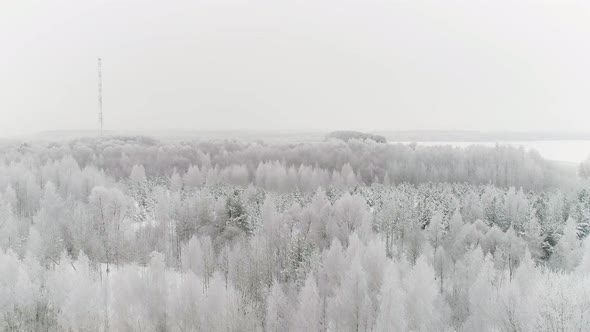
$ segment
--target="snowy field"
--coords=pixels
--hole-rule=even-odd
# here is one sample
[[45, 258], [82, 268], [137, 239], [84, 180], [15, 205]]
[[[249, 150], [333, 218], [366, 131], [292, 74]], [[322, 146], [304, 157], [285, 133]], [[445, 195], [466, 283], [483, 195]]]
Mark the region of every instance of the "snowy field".
[[[590, 140], [535, 140], [533, 141], [500, 141], [496, 142], [488, 141], [489, 142], [481, 141], [476, 142], [460, 141], [423, 141], [417, 142], [417, 144], [427, 146], [435, 146], [444, 145], [463, 148], [474, 145], [479, 145], [489, 147], [493, 147], [497, 145], [507, 145], [519, 148], [522, 147], [527, 150], [537, 150], [545, 159], [562, 162], [579, 163], [587, 159], [590, 155]], [[410, 144], [413, 142], [390, 142], [393, 144], [399, 143], [406, 144]]]

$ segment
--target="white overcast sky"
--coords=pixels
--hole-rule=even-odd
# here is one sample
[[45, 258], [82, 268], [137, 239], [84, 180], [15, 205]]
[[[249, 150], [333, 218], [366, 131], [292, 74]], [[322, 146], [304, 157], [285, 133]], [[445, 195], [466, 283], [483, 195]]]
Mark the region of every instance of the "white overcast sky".
[[0, 136], [60, 129], [95, 129], [97, 125], [97, 55], [103, 58], [105, 127], [109, 129], [253, 129], [327, 130], [336, 129], [377, 130], [441, 129], [446, 130], [531, 130], [590, 131], [590, 5], [588, 1], [560, 0], [435, 0], [204, 0], [182, 1], [118, 0], [106, 1], [55, 0], [51, 1], [1, 0], [0, 11]]

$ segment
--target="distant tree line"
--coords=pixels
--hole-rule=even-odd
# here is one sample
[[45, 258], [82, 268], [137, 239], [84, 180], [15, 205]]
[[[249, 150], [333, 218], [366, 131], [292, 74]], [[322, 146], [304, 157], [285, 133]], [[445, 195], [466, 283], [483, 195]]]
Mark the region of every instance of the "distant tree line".
[[537, 152], [501, 145], [491, 148], [480, 146], [473, 146], [465, 149], [446, 146], [429, 147], [417, 145], [385, 144], [353, 139], [347, 143], [336, 141], [316, 143], [272, 144], [225, 141], [162, 142], [146, 137], [114, 137], [101, 139], [88, 138], [61, 142], [0, 146], [0, 162], [7, 164], [53, 164], [71, 157], [81, 169], [90, 166], [117, 180], [127, 177], [134, 165], [143, 165], [148, 177], [169, 177], [175, 172], [184, 173], [190, 168], [198, 168], [204, 180], [209, 176], [235, 184], [243, 184], [258, 181], [257, 185], [267, 181], [273, 186], [281, 186], [288, 191], [296, 189], [311, 191], [334, 182], [352, 182], [368, 185], [375, 183], [388, 184], [442, 182], [480, 184], [491, 184], [505, 188], [512, 186], [529, 190], [540, 190], [570, 186], [576, 182], [576, 178], [553, 163], [544, 160]]
[[338, 139], [347, 142], [354, 139], [359, 140], [369, 140], [373, 141], [377, 143], [387, 143], [386, 137], [379, 135], [354, 131], [336, 131], [328, 134], [327, 137], [328, 138]]

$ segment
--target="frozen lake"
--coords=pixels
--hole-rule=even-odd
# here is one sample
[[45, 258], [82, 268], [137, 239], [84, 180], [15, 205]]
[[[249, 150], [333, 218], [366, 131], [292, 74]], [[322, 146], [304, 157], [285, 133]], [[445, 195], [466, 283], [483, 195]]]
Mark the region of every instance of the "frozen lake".
[[[571, 162], [578, 163], [584, 160], [590, 156], [590, 140], [548, 140], [546, 141], [504, 141], [496, 142], [486, 141], [482, 142], [450, 141], [430, 141], [418, 142], [416, 144], [430, 146], [445, 145], [449, 145], [457, 147], [466, 147], [471, 145], [494, 146], [497, 144], [502, 145], [510, 145], [518, 147], [522, 146], [528, 150], [533, 149], [538, 151], [545, 159], [566, 162]], [[412, 142], [390, 142], [393, 144], [398, 143], [409, 144]]]

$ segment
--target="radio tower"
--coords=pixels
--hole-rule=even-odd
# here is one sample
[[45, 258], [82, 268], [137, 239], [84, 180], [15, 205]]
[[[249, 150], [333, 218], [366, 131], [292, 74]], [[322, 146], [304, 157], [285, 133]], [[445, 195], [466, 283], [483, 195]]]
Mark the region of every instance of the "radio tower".
[[103, 131], [103, 113], [102, 109], [103, 105], [102, 100], [102, 70], [101, 59], [99, 56], [98, 61], [98, 94], [99, 112], [98, 117], [100, 128], [100, 134], [102, 137]]

